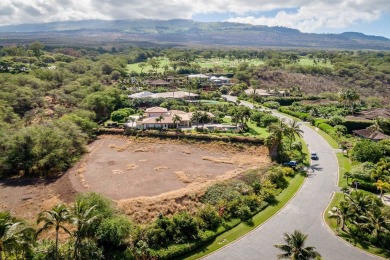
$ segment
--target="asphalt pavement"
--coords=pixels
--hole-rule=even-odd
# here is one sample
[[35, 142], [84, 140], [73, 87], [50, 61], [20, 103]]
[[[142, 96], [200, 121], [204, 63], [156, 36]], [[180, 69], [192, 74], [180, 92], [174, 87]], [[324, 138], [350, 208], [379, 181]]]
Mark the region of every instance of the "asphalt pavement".
[[[323, 214], [329, 203], [334, 192], [340, 190], [337, 186], [338, 174], [338, 164], [334, 151], [326, 141], [314, 130], [305, 124], [301, 124], [300, 128], [304, 131], [303, 138], [307, 144], [310, 152], [315, 151], [320, 159], [312, 162], [306, 180], [294, 198], [280, 211], [273, 217], [261, 226], [242, 238], [211, 254], [205, 257], [207, 259], [243, 259], [247, 260], [252, 259], [277, 259], [276, 255], [281, 252], [272, 245], [284, 243], [283, 233], [298, 230], [309, 235], [306, 244], [308, 246], [314, 246], [324, 259], [329, 260], [346, 260], [351, 259], [356, 260], [381, 259], [356, 248], [334, 235], [328, 228], [324, 222], [323, 218]], [[242, 101], [240, 104], [252, 107], [251, 103]], [[231, 101], [235, 101], [235, 97], [229, 96], [223, 96]], [[284, 118], [288, 118], [276, 112], [272, 112], [277, 115]]]

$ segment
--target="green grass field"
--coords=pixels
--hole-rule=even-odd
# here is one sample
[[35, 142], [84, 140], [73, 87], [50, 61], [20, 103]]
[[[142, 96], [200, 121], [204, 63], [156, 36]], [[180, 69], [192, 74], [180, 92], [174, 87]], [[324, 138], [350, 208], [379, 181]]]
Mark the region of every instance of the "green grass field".
[[317, 65], [314, 64], [313, 60], [306, 57], [300, 57], [300, 61], [298, 63], [299, 65], [306, 66], [313, 66], [326, 67], [333, 68], [333, 65], [329, 62], [325, 63], [321, 62], [317, 63]]
[[336, 154], [338, 160], [339, 168], [339, 179], [338, 186], [341, 187], [347, 186], [347, 181], [344, 177], [344, 174], [347, 172], [351, 171], [352, 165], [351, 161], [348, 157], [343, 154], [339, 153]]

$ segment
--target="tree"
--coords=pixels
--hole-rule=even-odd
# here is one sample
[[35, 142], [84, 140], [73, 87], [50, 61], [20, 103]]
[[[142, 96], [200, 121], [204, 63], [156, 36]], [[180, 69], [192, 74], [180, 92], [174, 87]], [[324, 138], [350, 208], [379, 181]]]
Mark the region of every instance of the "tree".
[[36, 234], [37, 236], [43, 232], [53, 228], [55, 229], [56, 236], [55, 245], [55, 259], [58, 260], [58, 252], [59, 234], [60, 230], [62, 230], [71, 236], [71, 232], [64, 226], [65, 223], [69, 223], [70, 219], [70, 213], [67, 207], [63, 204], [59, 204], [50, 210], [42, 211], [38, 216], [37, 223], [38, 225], [43, 222], [43, 226], [38, 229]]
[[346, 219], [350, 216], [350, 213], [348, 205], [345, 201], [341, 201], [339, 205], [332, 208], [328, 213], [330, 218], [336, 218], [337, 220], [337, 227], [341, 226], [341, 230], [345, 231], [345, 223]]
[[[161, 123], [165, 118], [162, 114], [160, 116], [155, 118], [155, 122], [157, 123]], [[161, 127], [162, 129], [162, 124]]]
[[200, 120], [201, 120], [202, 116], [202, 112], [200, 111], [194, 111], [192, 114], [191, 121], [195, 122], [193, 121], [197, 122], [197, 124], [196, 128], [198, 129]]
[[42, 54], [42, 50], [44, 49], [44, 45], [40, 42], [39, 42], [35, 41], [37, 42], [32, 43], [29, 48], [33, 53], [35, 57], [39, 58]]
[[304, 247], [307, 236], [296, 229], [292, 234], [286, 233], [284, 235], [284, 239], [287, 244], [279, 244], [273, 245], [277, 248], [284, 252], [284, 253], [277, 255], [278, 259], [284, 259], [301, 260], [314, 259], [321, 256], [316, 250], [315, 252], [315, 247]]
[[144, 62], [140, 62], [138, 65], [138, 68], [139, 66], [141, 70], [140, 74], [142, 74], [143, 70], [147, 65], [148, 64]]
[[182, 119], [179, 115], [175, 114], [172, 118], [174, 124], [176, 124], [176, 128], [178, 129], [179, 124], [182, 120]]
[[365, 214], [358, 217], [363, 223], [360, 224], [360, 227], [367, 230], [372, 236], [376, 238], [380, 237], [381, 234], [387, 231], [390, 231], [390, 221], [389, 216], [385, 214], [385, 208], [379, 209], [381, 208], [378, 208], [365, 212]]
[[383, 191], [389, 191], [390, 189], [390, 183], [380, 180], [379, 180], [373, 184], [377, 185], [376, 186], [378, 191], [379, 189], [380, 193], [380, 197], [381, 199], [383, 195]]
[[276, 154], [274, 153], [278, 151], [279, 146], [281, 143], [283, 138], [288, 132], [288, 126], [286, 125], [284, 120], [283, 119], [278, 122], [279, 123], [274, 123], [268, 126], [268, 131], [270, 132], [270, 136], [266, 139], [265, 143], [268, 148], [269, 148], [271, 152], [271, 156]]
[[289, 137], [290, 143], [290, 148], [291, 150], [291, 146], [296, 137], [296, 136], [301, 137], [302, 137], [303, 132], [304, 131], [300, 129], [300, 123], [294, 119], [295, 120], [291, 121], [286, 130], [287, 134], [288, 139]]
[[82, 239], [87, 238], [88, 236], [88, 229], [92, 223], [96, 221], [98, 217], [94, 215], [93, 209], [94, 210], [96, 206], [89, 207], [83, 200], [75, 201], [72, 211], [71, 221], [77, 229], [74, 232], [75, 241], [74, 248], [74, 259], [80, 259], [80, 251]]
[[344, 105], [344, 109], [345, 108], [349, 107], [351, 111], [351, 114], [353, 114], [355, 110], [355, 107], [357, 103], [360, 99], [360, 97], [356, 90], [357, 89], [347, 88], [349, 89], [344, 89], [340, 91], [339, 96], [340, 102]]
[[22, 248], [26, 244], [30, 244], [31, 240], [29, 235], [33, 230], [25, 225], [23, 222], [15, 221], [8, 212], [0, 212], [0, 260], [3, 259], [3, 252], [12, 251], [17, 251]]

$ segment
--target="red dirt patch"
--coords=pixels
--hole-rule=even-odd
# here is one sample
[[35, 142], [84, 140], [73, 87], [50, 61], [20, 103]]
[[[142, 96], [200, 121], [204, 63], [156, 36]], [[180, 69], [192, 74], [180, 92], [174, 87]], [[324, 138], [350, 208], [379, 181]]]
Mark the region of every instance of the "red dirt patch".
[[209, 185], [218, 180], [223, 180], [233, 178], [249, 168], [256, 167], [265, 167], [270, 164], [267, 149], [260, 146], [238, 144], [234, 145], [221, 142], [204, 143], [199, 141], [165, 140], [150, 138], [131, 138], [119, 136], [101, 136], [98, 140], [89, 145], [89, 153], [76, 165], [61, 177], [50, 182], [40, 182], [35, 179], [13, 179], [0, 182], [0, 210], [8, 210], [16, 216], [34, 220], [40, 211], [47, 209], [60, 202], [72, 202], [76, 193], [92, 191], [100, 193], [116, 201], [119, 207], [138, 222], [149, 222], [159, 211], [169, 215], [180, 210], [191, 210], [199, 204], [199, 197]]

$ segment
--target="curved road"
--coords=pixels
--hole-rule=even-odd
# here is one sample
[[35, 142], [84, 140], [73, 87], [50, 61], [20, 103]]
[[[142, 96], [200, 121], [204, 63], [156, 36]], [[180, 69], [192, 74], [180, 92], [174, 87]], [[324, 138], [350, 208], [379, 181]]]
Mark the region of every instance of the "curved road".
[[[282, 236], [284, 232], [292, 232], [297, 229], [309, 235], [307, 245], [316, 247], [317, 251], [322, 255], [323, 259], [330, 260], [344, 260], [351, 259], [356, 260], [379, 259], [379, 258], [357, 249], [338, 238], [329, 230], [323, 220], [323, 213], [331, 199], [333, 192], [339, 190], [337, 186], [338, 172], [338, 166], [334, 151], [330, 146], [318, 133], [308, 126], [301, 124], [301, 128], [304, 132], [303, 137], [310, 151], [316, 151], [319, 157], [318, 161], [312, 162], [312, 166], [307, 178], [301, 189], [296, 195], [285, 207], [266, 223], [247, 235], [216, 252], [207, 256], [206, 259], [258, 259], [276, 259], [276, 255], [281, 252], [272, 246], [276, 244], [284, 243]], [[232, 102], [237, 98], [231, 96], [223, 96]], [[252, 107], [252, 104], [248, 102], [241, 102], [241, 105]], [[283, 115], [277, 114], [278, 116], [283, 117]]]

